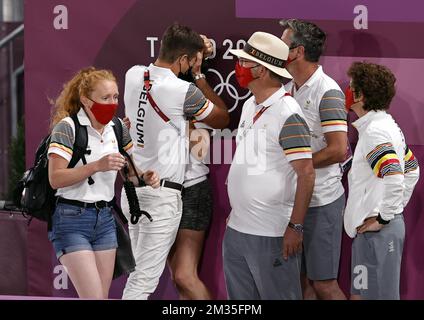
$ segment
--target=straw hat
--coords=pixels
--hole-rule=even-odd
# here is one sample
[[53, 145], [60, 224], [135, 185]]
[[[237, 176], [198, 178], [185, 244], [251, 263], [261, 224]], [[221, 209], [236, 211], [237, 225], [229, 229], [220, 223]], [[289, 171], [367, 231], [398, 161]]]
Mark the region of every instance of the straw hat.
[[292, 79], [292, 77], [285, 67], [288, 58], [289, 48], [281, 39], [271, 34], [263, 32], [255, 32], [249, 39], [247, 43], [243, 49], [234, 49], [230, 51], [233, 55], [256, 62], [277, 74], [286, 78]]

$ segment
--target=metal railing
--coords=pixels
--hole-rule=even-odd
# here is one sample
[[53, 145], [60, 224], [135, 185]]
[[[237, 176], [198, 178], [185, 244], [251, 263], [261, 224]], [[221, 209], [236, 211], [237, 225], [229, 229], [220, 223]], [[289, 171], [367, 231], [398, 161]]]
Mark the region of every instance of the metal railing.
[[24, 25], [22, 24], [14, 30], [8, 35], [2, 39], [0, 41], [0, 48], [1, 48], [9, 43], [22, 33], [23, 33], [24, 29]]
[[14, 30], [4, 38], [0, 40], [0, 49], [5, 46], [9, 45], [9, 64], [10, 86], [11, 108], [11, 133], [12, 137], [17, 137], [18, 115], [18, 103], [17, 80], [20, 75], [24, 72], [24, 64], [20, 65], [18, 68], [14, 69], [14, 53], [13, 40], [19, 36], [24, 33], [24, 25], [22, 24]]
[[0, 22], [21, 22], [23, 21], [24, 11], [24, 0], [0, 0]]

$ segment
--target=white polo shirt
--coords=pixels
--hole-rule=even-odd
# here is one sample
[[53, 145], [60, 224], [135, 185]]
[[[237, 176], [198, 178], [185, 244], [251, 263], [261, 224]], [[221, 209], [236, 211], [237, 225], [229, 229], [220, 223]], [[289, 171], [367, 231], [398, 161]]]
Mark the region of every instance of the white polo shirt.
[[356, 228], [364, 223], [364, 219], [379, 215], [386, 221], [393, 219], [394, 215], [402, 213], [411, 196], [419, 177], [419, 168], [418, 163], [412, 152], [406, 144], [404, 136], [401, 130], [390, 114], [383, 111], [370, 111], [354, 122], [353, 126], [357, 128], [359, 136], [353, 159], [351, 170], [348, 175], [349, 187], [349, 193], [344, 218], [344, 224], [346, 232], [353, 239], [356, 235]]
[[[311, 132], [312, 140], [311, 145], [314, 154], [327, 146], [324, 134], [338, 131], [347, 132], [347, 114], [345, 110], [345, 98], [343, 93], [337, 83], [331, 78], [324, 73], [320, 65], [312, 76], [297, 91], [293, 80], [285, 86], [286, 90], [291, 93], [302, 109], [306, 121]], [[314, 191], [310, 203], [310, 207], [322, 206], [334, 202], [345, 192], [341, 182], [342, 176], [342, 171], [339, 164], [334, 164], [326, 167], [315, 169], [316, 177]]]
[[190, 187], [207, 179], [207, 175], [209, 174], [209, 169], [207, 165], [206, 165], [201, 161], [197, 159], [190, 153], [189, 162], [186, 167], [185, 177], [184, 178], [184, 187], [186, 188]]
[[[195, 157], [194, 157], [190, 151], [189, 158], [189, 162], [186, 167], [186, 170], [184, 180], [184, 187], [186, 188], [190, 187], [207, 179], [207, 175], [209, 174], [209, 168], [204, 162], [199, 160]], [[194, 124], [195, 128], [203, 129], [207, 129], [211, 134], [213, 136], [215, 132], [213, 128], [201, 122], [195, 122]]]
[[[228, 226], [240, 232], [263, 236], [281, 237], [284, 233], [292, 213], [297, 182], [297, 176], [289, 161], [301, 159], [312, 159], [309, 130], [303, 118], [302, 112], [296, 101], [290, 96], [285, 96], [286, 92], [283, 87], [258, 106], [253, 96], [244, 103], [236, 139], [237, 147], [230, 169], [228, 177], [228, 194], [232, 209]], [[267, 108], [252, 126], [255, 114], [264, 107]]]
[[[100, 201], [111, 201], [116, 193], [114, 189], [117, 171], [107, 171], [105, 172], [98, 172], [91, 176], [95, 183], [91, 185], [88, 184], [88, 179], [85, 179], [80, 182], [68, 187], [60, 188], [57, 190], [56, 195], [71, 200], [77, 200], [89, 203]], [[80, 124], [87, 127], [87, 136], [88, 134], [87, 148], [92, 153], [84, 155], [88, 164], [89, 163], [96, 161], [109, 154], [115, 153], [119, 153], [118, 143], [113, 129], [114, 123], [111, 121], [106, 125], [102, 134], [93, 128], [89, 119], [84, 110], [82, 108], [77, 114]], [[75, 125], [71, 117], [66, 117], [57, 124], [52, 131], [48, 154], [57, 154], [69, 162], [72, 157], [75, 138]], [[124, 150], [131, 154], [133, 149], [133, 145], [127, 128], [123, 124], [123, 142]], [[83, 165], [81, 159], [74, 167], [79, 167]]]
[[130, 133], [134, 141], [134, 151], [133, 156], [136, 164], [143, 170], [155, 170], [159, 175], [161, 179], [165, 179], [182, 184], [184, 180], [185, 168], [188, 161], [188, 141], [186, 131], [186, 118], [193, 117], [197, 120], [203, 120], [212, 110], [214, 106], [195, 85], [186, 81], [179, 79], [170, 69], [158, 67], [151, 64], [148, 68], [150, 72], [150, 78], [152, 86], [150, 93], [154, 100], [161, 110], [172, 122], [178, 129], [167, 123], [159, 116], [149, 103], [144, 85], [144, 76], [145, 66], [133, 66], [126, 74], [124, 99], [125, 103], [125, 113], [132, 123]]

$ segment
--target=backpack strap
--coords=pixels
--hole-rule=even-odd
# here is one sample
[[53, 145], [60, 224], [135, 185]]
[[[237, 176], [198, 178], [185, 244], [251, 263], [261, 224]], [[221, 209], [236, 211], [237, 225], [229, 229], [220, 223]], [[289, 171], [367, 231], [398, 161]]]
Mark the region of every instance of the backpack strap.
[[125, 151], [123, 148], [123, 130], [122, 123], [119, 119], [118, 117], [113, 117], [112, 122], [113, 120], [114, 125], [113, 128], [115, 135], [117, 139], [118, 144], [118, 148], [120, 153], [125, 152]]
[[144, 186], [146, 185], [144, 181], [139, 176], [136, 170], [136, 168], [132, 158], [124, 149], [123, 146], [123, 127], [122, 123], [118, 117], [113, 117], [113, 119], [112, 120], [114, 124], [113, 129], [118, 142], [118, 148], [120, 153], [128, 160], [136, 175], [139, 185], [140, 186]]
[[[88, 142], [88, 135], [86, 126], [82, 126], [79, 121], [77, 114], [70, 116], [74, 122], [75, 128], [75, 139], [73, 149], [73, 154], [71, 160], [68, 165], [68, 168], [74, 168], [77, 163], [81, 160], [85, 166], [87, 163], [85, 156], [85, 154], [91, 154], [91, 150], [87, 150]], [[89, 185], [94, 184], [94, 180], [89, 175], [88, 180]]]

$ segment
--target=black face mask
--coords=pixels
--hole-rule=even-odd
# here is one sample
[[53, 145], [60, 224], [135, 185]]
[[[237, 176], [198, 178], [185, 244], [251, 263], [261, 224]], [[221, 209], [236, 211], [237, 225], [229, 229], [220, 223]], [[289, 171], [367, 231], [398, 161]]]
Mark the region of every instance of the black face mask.
[[192, 66], [189, 66], [189, 68], [185, 73], [181, 72], [182, 68], [181, 67], [181, 61], [180, 64], [180, 71], [178, 75], [178, 78], [189, 82], [193, 82], [192, 75], [191, 70], [192, 72]]
[[191, 72], [192, 68], [191, 66], [185, 73], [183, 73], [180, 71], [178, 75], [178, 78], [185, 79], [183, 78], [189, 77], [191, 76]]

